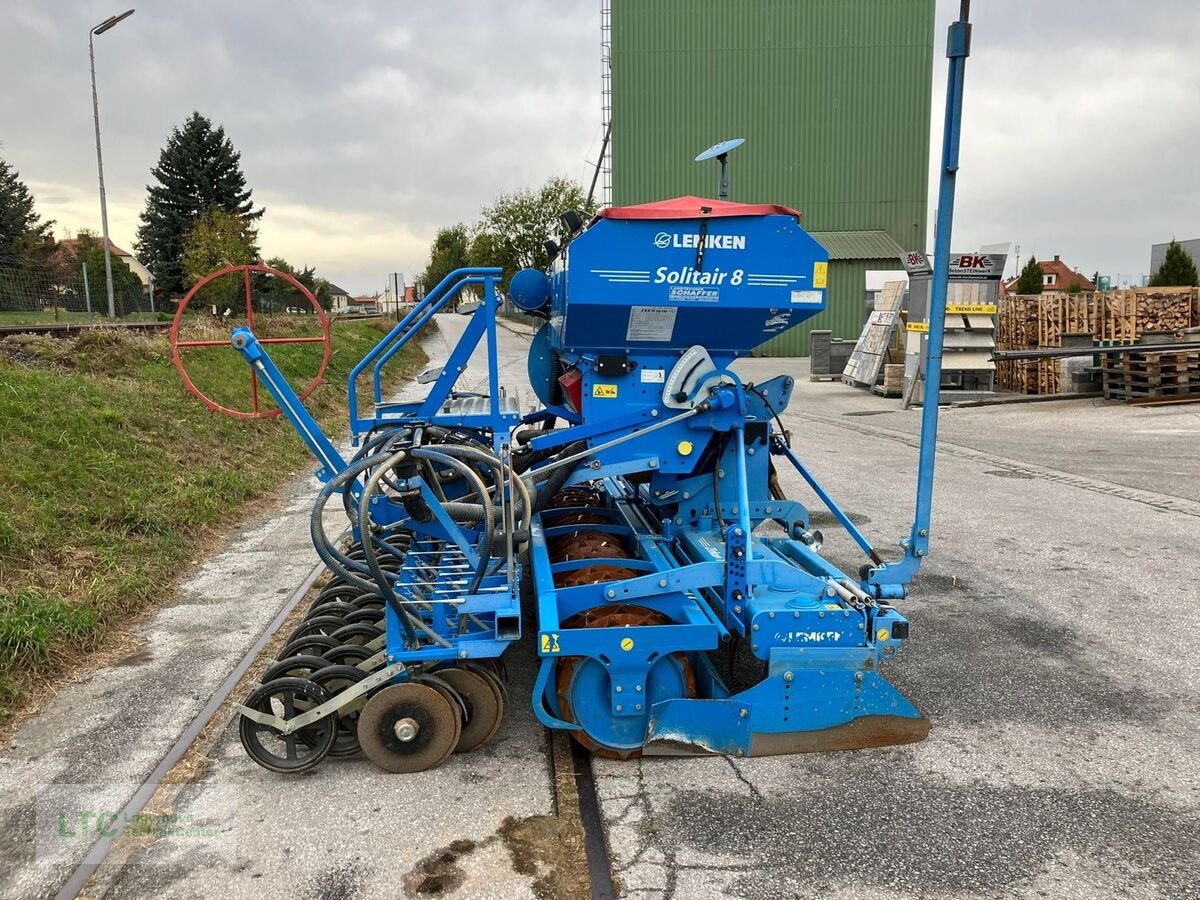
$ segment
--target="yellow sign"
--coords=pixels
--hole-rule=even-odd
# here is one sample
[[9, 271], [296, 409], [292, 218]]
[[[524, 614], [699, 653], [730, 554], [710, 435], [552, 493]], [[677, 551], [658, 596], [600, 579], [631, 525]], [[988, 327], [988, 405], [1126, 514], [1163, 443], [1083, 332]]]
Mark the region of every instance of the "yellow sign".
[[881, 628], [877, 630], [876, 636], [879, 641], [885, 641], [890, 639], [890, 631], [886, 628]]
[[592, 396], [595, 398], [614, 399], [618, 397], [618, 386], [614, 384], [594, 384]]
[[922, 322], [908, 322], [905, 329], [909, 332], [927, 333], [929, 330], [929, 324]]
[[556, 632], [552, 634], [543, 633], [541, 636], [541, 649], [542, 653], [560, 653], [559, 636]]
[[994, 304], [951, 304], [947, 306], [947, 313], [969, 315], [973, 314], [984, 315], [992, 315], [997, 313], [997, 306]]
[[828, 262], [815, 262], [813, 273], [813, 288], [827, 288]]
[[632, 650], [634, 646], [634, 641], [630, 638], [623, 638], [620, 643], [620, 646], [622, 650], [627, 652]]
[[677, 450], [681, 456], [688, 456], [693, 452], [694, 447], [691, 441], [680, 441], [677, 446]]
[[838, 604], [825, 604], [825, 610], [840, 610], [842, 607]]

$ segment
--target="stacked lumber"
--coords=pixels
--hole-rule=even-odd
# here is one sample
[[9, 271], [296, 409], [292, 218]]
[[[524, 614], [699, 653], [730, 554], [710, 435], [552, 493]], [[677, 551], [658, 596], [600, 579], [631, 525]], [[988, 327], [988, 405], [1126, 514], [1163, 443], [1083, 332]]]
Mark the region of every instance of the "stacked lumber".
[[[1037, 295], [1009, 295], [1001, 298], [997, 318], [996, 349], [1032, 349], [1062, 346], [1063, 334], [1089, 333], [1097, 343], [1107, 345], [1137, 343], [1144, 332], [1177, 332], [1200, 325], [1200, 288], [1142, 288], [1104, 292], [1052, 293]], [[997, 383], [1002, 388], [1023, 393], [1059, 393], [1062, 387], [1059, 364], [1054, 360], [1004, 361], [997, 366]]]
[[1118, 358], [1104, 357], [1102, 364], [1103, 389], [1106, 399], [1116, 399], [1131, 402], [1153, 399], [1181, 399], [1191, 397], [1200, 398], [1200, 351], [1129, 352]]

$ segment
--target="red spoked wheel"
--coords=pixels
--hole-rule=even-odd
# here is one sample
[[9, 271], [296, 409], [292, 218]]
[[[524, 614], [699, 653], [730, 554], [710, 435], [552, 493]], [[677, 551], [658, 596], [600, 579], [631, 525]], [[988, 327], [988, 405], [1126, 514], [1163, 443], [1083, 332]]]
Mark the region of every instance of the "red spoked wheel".
[[322, 382], [331, 356], [330, 322], [314, 295], [291, 274], [260, 264], [226, 266], [210, 274], [198, 282], [180, 302], [169, 333], [172, 350], [172, 362], [178, 371], [187, 389], [211, 410], [240, 419], [271, 418], [279, 415], [280, 409], [263, 409], [260, 404], [258, 378], [253, 368], [250, 368], [250, 388], [251, 406], [249, 410], [232, 408], [221, 405], [206, 395], [196, 386], [186, 370], [180, 351], [189, 348], [230, 346], [230, 339], [214, 340], [181, 340], [179, 335], [180, 327], [189, 304], [203, 288], [219, 278], [240, 274], [243, 280], [246, 318], [248, 327], [254, 328], [254, 313], [251, 274], [258, 273], [282, 279], [297, 289], [313, 308], [321, 327], [321, 336], [273, 337], [259, 337], [258, 342], [263, 345], [323, 343], [322, 361], [315, 376], [299, 395], [301, 401], [306, 400]]

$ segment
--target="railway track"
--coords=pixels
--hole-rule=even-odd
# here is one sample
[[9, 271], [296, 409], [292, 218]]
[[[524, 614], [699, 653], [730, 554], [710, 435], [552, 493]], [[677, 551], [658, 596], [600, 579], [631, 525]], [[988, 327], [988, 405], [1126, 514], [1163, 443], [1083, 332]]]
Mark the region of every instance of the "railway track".
[[69, 323], [50, 323], [10, 324], [0, 325], [0, 339], [8, 335], [25, 334], [42, 334], [60, 338], [75, 337], [84, 332], [102, 329], [114, 329], [138, 332], [159, 332], [169, 330], [171, 323], [167, 322], [144, 322], [91, 324]]
[[[259, 658], [270, 649], [277, 634], [294, 619], [328, 569], [319, 562], [288, 597], [283, 606], [159, 760], [154, 769], [143, 779], [114, 817], [113, 821], [132, 822], [148, 808], [174, 768], [196, 747], [211, 749], [226, 729], [237, 726], [237, 716], [229, 710], [228, 701], [245, 690], [246, 677]], [[590, 754], [561, 732], [547, 733], [546, 748], [553, 804], [558, 816], [576, 817], [583, 836], [584, 864], [593, 900], [611, 900], [616, 894]], [[126, 853], [118, 844], [120, 833], [114, 830], [111, 836], [100, 836], [55, 895], [56, 900], [72, 900], [80, 896], [102, 896], [110, 890], [126, 864], [136, 864], [137, 849]], [[112, 867], [97, 882], [92, 879], [107, 865]], [[215, 734], [207, 727], [214, 722], [219, 722]], [[387, 775], [378, 773], [379, 778], [400, 777]]]

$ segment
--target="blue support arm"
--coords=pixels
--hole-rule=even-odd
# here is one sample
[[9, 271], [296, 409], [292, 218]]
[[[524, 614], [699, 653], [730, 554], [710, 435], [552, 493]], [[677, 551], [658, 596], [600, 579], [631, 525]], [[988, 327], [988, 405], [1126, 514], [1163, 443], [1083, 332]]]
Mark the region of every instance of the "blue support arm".
[[906, 549], [903, 567], [914, 573], [928, 551], [938, 422], [945, 316], [948, 286], [948, 266], [951, 243], [956, 181], [959, 159], [965, 65], [970, 49], [969, 0], [961, 0], [959, 20], [950, 25], [947, 42], [949, 65], [939, 196], [935, 228], [935, 246], [929, 320], [915, 516], [911, 534], [902, 543]]
[[243, 326], [232, 330], [231, 344], [246, 359], [289, 421], [322, 466], [316, 475], [323, 481], [327, 482], [346, 468], [347, 463], [304, 406], [295, 392], [248, 327]]

